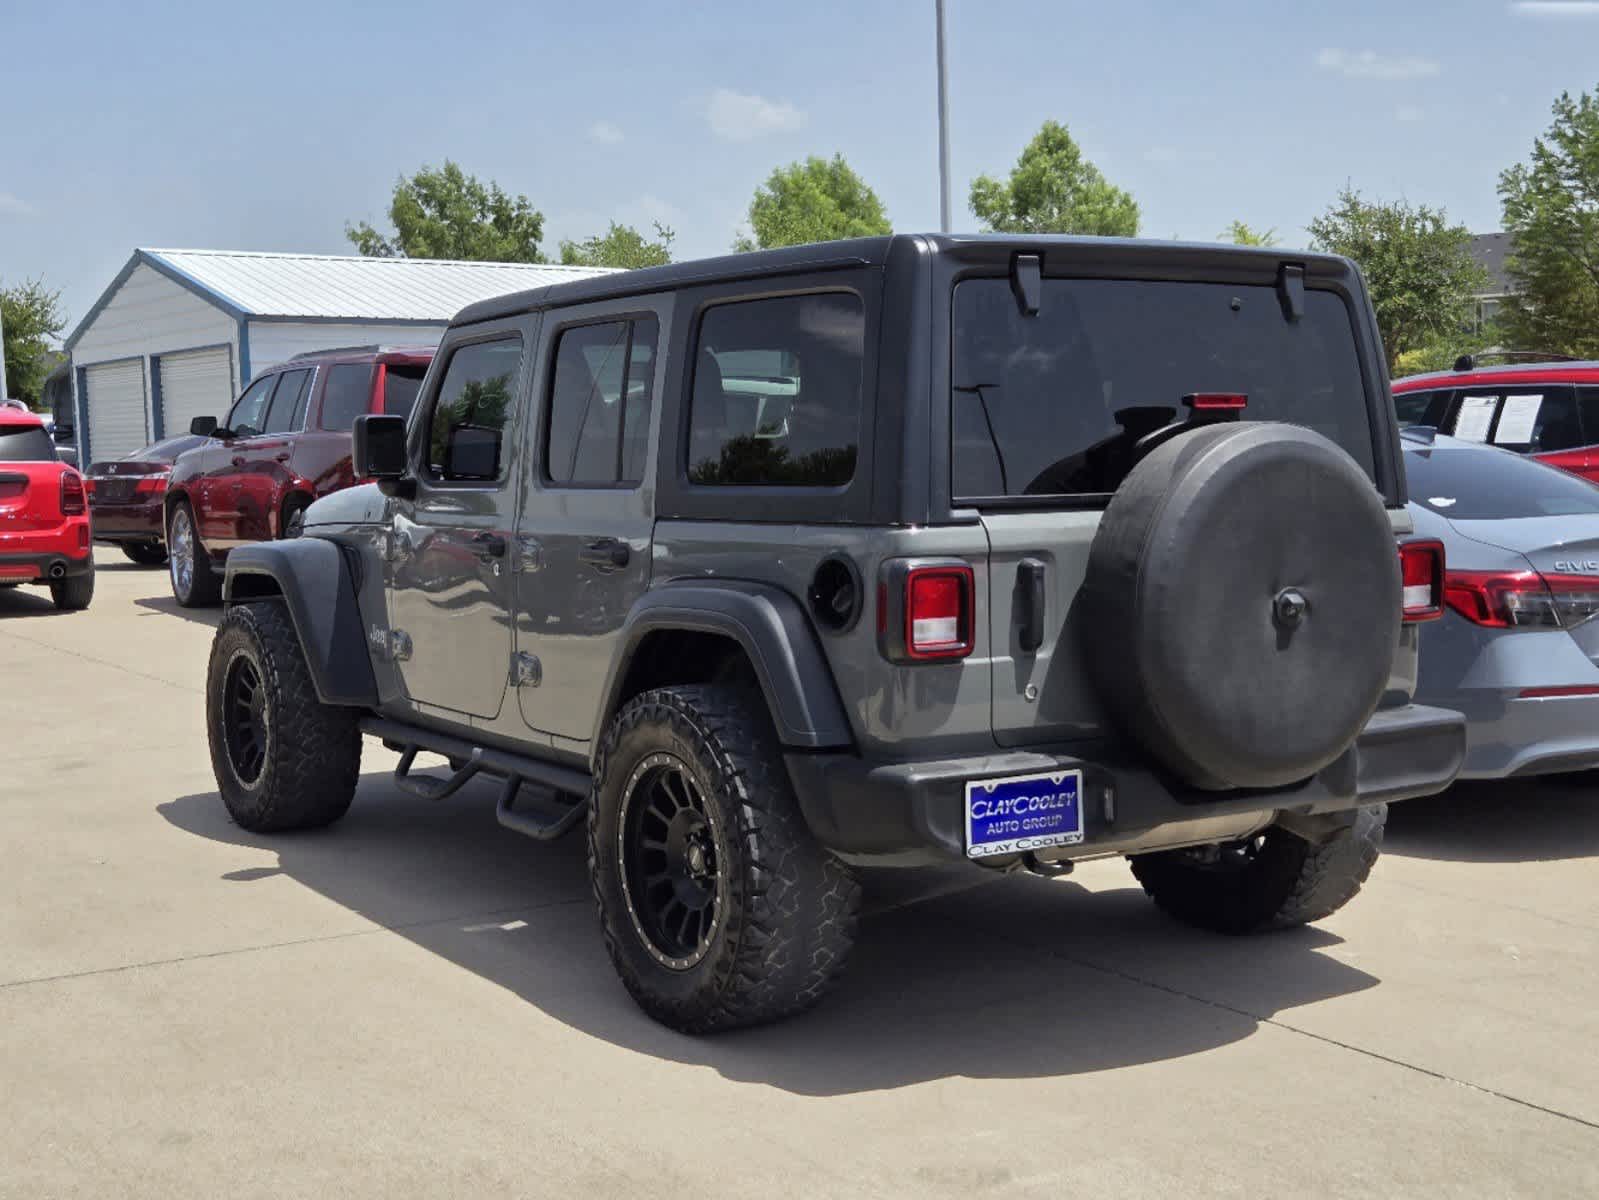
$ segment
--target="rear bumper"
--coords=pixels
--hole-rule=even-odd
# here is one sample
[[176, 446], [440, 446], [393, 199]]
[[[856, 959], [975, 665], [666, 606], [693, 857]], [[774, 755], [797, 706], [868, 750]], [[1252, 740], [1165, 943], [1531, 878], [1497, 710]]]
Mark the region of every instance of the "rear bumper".
[[1599, 768], [1599, 695], [1530, 698], [1468, 694], [1461, 697], [1468, 724], [1468, 750], [1461, 777], [1487, 779], [1537, 775]]
[[105, 542], [161, 542], [164, 538], [164, 509], [161, 497], [151, 501], [123, 504], [90, 504], [94, 540]]
[[48, 582], [52, 579], [70, 578], [90, 573], [93, 569], [92, 554], [83, 551], [78, 558], [59, 553], [23, 553], [0, 550], [0, 580]]
[[[1067, 752], [1019, 751], [957, 759], [901, 763], [874, 763], [850, 754], [793, 752], [786, 758], [802, 811], [817, 839], [843, 857], [868, 863], [913, 865], [965, 857], [964, 785], [970, 781], [1074, 769], [1083, 771], [1084, 842], [1043, 853], [1044, 858], [1074, 859], [1149, 851], [1240, 838], [1285, 816], [1307, 818], [1435, 793], [1447, 787], [1459, 772], [1466, 753], [1466, 721], [1458, 712], [1409, 704], [1377, 713], [1345, 754], [1303, 785], [1283, 791], [1214, 794], [1176, 789], [1147, 767], [1079, 757]], [[1003, 867], [1007, 860], [987, 857], [985, 865]]]

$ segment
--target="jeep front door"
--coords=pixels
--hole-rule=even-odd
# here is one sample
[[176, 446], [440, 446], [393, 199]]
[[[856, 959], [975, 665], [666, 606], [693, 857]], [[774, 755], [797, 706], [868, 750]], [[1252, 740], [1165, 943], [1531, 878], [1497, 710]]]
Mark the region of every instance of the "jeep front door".
[[642, 485], [647, 473], [653, 413], [659, 410], [658, 335], [669, 319], [669, 301], [657, 301], [646, 311], [568, 310], [549, 339], [535, 390], [542, 416], [539, 448], [517, 529], [515, 601], [518, 699], [523, 719], [530, 728], [576, 743], [591, 739], [601, 695], [627, 612], [649, 584], [654, 495]]
[[523, 339], [515, 321], [474, 328], [470, 338], [445, 346], [446, 363], [411, 430], [416, 494], [396, 501], [388, 543], [389, 641], [388, 648], [411, 702], [480, 718], [494, 718], [503, 701], [512, 649], [509, 555], [518, 469], [513, 430], [522, 386]]

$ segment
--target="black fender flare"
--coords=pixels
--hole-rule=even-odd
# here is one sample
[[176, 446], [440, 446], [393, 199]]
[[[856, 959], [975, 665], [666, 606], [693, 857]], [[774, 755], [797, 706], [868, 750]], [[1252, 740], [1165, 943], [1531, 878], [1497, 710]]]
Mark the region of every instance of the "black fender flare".
[[349, 561], [336, 543], [322, 538], [305, 537], [284, 541], [249, 544], [234, 548], [227, 556], [223, 596], [225, 605], [274, 596], [283, 598], [301, 644], [320, 701], [329, 705], [375, 707], [379, 699]]
[[807, 614], [794, 596], [772, 585], [746, 580], [708, 580], [663, 584], [645, 593], [631, 608], [621, 631], [620, 648], [611, 665], [592, 745], [596, 746], [616, 709], [634, 656], [648, 634], [669, 629], [725, 635], [741, 647], [750, 662], [763, 693], [780, 742], [789, 747], [816, 749], [853, 746], [853, 735], [830, 668]]

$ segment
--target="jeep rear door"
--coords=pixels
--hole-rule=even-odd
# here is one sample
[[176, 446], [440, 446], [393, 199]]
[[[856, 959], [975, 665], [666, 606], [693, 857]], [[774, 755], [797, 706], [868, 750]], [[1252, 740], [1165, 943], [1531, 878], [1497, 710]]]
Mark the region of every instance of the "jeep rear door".
[[525, 341], [516, 321], [499, 321], [459, 331], [439, 352], [447, 359], [411, 428], [416, 480], [414, 496], [394, 498], [387, 558], [391, 649], [407, 696], [413, 703], [480, 718], [496, 717], [504, 698], [512, 648], [510, 546], [520, 459], [514, 434], [524, 381]]
[[1302, 314], [1293, 317], [1271, 282], [1253, 284], [1109, 278], [1043, 278], [1036, 312], [1027, 312], [1008, 278], [967, 278], [955, 284], [952, 300], [951, 493], [958, 507], [978, 510], [990, 544], [989, 597], [994, 735], [1003, 746], [1087, 737], [1102, 732], [1100, 711], [1088, 681], [1079, 646], [1094, 633], [1074, 619], [1073, 607], [1103, 508], [1135, 461], [1137, 439], [1188, 415], [1184, 397], [1209, 393], [1244, 397], [1243, 419], [1290, 421], [1311, 427], [1344, 448], [1369, 475], [1375, 473], [1372, 425], [1349, 301], [1335, 291], [1305, 289]]
[[626, 615], [649, 584], [654, 513], [653, 492], [646, 487], [661, 389], [661, 331], [670, 327], [671, 299], [651, 297], [568, 309], [545, 314], [543, 346], [533, 392], [538, 411], [536, 450], [516, 531], [515, 616], [519, 672], [517, 694], [523, 720], [531, 728], [575, 744], [591, 740], [604, 686]]

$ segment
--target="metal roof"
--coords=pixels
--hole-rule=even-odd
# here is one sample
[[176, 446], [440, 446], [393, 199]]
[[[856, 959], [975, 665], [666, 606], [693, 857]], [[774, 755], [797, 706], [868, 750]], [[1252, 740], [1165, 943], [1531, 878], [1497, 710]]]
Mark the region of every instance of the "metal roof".
[[299, 254], [266, 252], [140, 248], [66, 340], [69, 350], [139, 264], [145, 264], [238, 318], [446, 323], [464, 306], [497, 296], [608, 273], [608, 269], [557, 265]]

